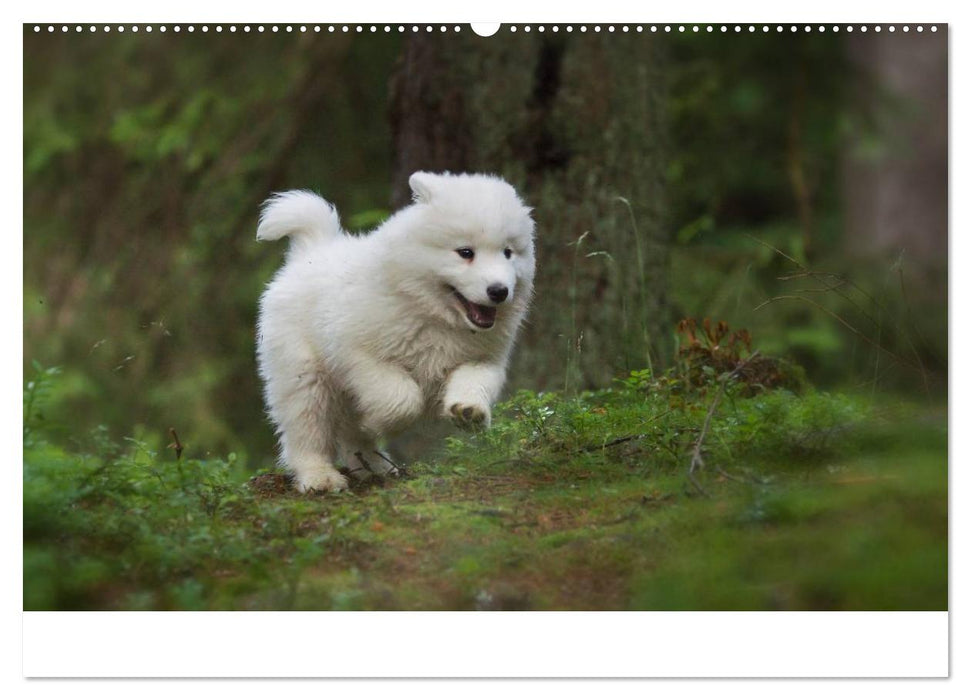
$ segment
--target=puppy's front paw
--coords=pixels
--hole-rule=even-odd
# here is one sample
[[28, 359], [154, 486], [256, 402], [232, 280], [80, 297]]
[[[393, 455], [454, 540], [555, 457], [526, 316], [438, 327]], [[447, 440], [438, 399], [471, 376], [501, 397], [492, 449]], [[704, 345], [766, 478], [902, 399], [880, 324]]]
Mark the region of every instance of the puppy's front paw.
[[447, 407], [447, 416], [459, 427], [470, 430], [487, 429], [491, 423], [491, 415], [488, 405], [472, 404], [454, 403]]
[[348, 488], [348, 481], [346, 477], [333, 468], [316, 470], [312, 472], [298, 475], [296, 482], [297, 487], [300, 492], [304, 493], [340, 491]]

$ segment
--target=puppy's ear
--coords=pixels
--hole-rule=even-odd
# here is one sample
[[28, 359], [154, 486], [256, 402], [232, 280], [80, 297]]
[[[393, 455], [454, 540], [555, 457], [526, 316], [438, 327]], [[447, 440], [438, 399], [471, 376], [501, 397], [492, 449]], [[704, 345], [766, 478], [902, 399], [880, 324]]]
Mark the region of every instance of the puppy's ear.
[[528, 207], [524, 207], [525, 212], [528, 223], [528, 232], [531, 237], [535, 237], [536, 228], [534, 219], [532, 214], [534, 210], [533, 207]]
[[409, 179], [409, 185], [413, 194], [414, 201], [420, 203], [428, 203], [432, 200], [438, 178], [435, 174], [419, 171], [412, 174]]

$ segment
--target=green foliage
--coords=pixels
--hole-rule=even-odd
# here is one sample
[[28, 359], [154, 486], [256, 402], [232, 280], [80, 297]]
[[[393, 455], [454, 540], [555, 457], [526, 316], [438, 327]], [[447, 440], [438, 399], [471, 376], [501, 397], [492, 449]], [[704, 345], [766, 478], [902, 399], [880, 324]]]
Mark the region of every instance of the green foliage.
[[740, 237], [736, 245], [717, 249], [695, 246], [675, 249], [672, 255], [673, 275], [683, 281], [674, 292], [677, 306], [687, 312], [695, 308], [714, 318], [727, 318], [751, 331], [763, 353], [791, 358], [819, 385], [832, 386], [862, 385], [899, 391], [942, 392], [946, 375], [946, 307], [932, 294], [911, 289], [914, 275], [895, 263], [855, 261], [849, 270], [845, 260], [818, 256], [815, 265], [800, 267], [788, 250], [776, 252], [747, 237]]
[[297, 186], [324, 192], [353, 226], [369, 227], [384, 215], [377, 208], [387, 203], [390, 141], [385, 115], [386, 83], [401, 37], [372, 35], [366, 43], [341, 36], [321, 37], [267, 34], [159, 34], [38, 35], [25, 29], [24, 357], [64, 368], [65, 380], [47, 405], [47, 418], [83, 434], [104, 423], [116, 437], [138, 431], [160, 433], [174, 425], [196, 456], [233, 449], [243, 462], [252, 454], [269, 457], [273, 448], [273, 432], [265, 424], [253, 353], [256, 306], [262, 287], [282, 259], [283, 247], [254, 243], [259, 204], [273, 191]]
[[[799, 215], [790, 175], [796, 153], [804, 155], [801, 165], [812, 192], [814, 209], [832, 213], [838, 206], [840, 143], [853, 110], [846, 98], [853, 77], [838, 35], [787, 36], [782, 44], [776, 36], [756, 34], [740, 42], [733, 35], [673, 36], [671, 46], [668, 115], [674, 145], [667, 169], [672, 220], [680, 242], [703, 238], [711, 245], [731, 245], [739, 230], [759, 230], [761, 236], [772, 225], [781, 237], [772, 241], [785, 247], [801, 238]], [[820, 247], [837, 242], [835, 229], [823, 229]]]
[[[731, 35], [680, 35], [671, 37], [667, 108], [672, 142], [666, 173], [668, 207], [676, 244], [672, 249], [672, 300], [678, 316], [724, 318], [749, 329], [762, 340], [758, 346], [767, 353], [794, 357], [818, 384], [839, 385], [867, 380], [889, 387], [926, 390], [928, 384], [943, 385], [875, 348], [877, 344], [913, 361], [916, 347], [926, 370], [943, 374], [947, 355], [943, 290], [919, 264], [906, 271], [907, 293], [892, 266], [893, 260], [846, 255], [853, 223], [844, 221], [846, 189], [844, 167], [854, 143], [886, 152], [900, 147], [899, 140], [882, 133], [873, 115], [897, 110], [870, 80], [854, 68], [844, 38], [834, 34], [786, 36], [784, 49], [772, 34], [755, 34], [740, 43]], [[861, 294], [848, 285], [823, 293], [835, 277], [779, 279], [800, 271], [778, 254], [752, 240], [752, 236], [775, 247], [806, 268], [845, 275], [867, 293]], [[798, 291], [832, 311], [832, 316], [804, 301], [790, 299], [762, 306], [764, 301]], [[861, 333], [853, 333], [837, 317], [846, 320]], [[852, 94], [867, 93], [867, 100], [852, 100]]]
[[[659, 608], [664, 609], [881, 607], [934, 609], [946, 605], [946, 431], [925, 417], [920, 439], [899, 429], [915, 422], [912, 406], [874, 412], [863, 400], [820, 392], [772, 390], [746, 397], [742, 381], [729, 383], [706, 440], [708, 499], [699, 499], [684, 479], [687, 460], [713, 396], [705, 387], [688, 387], [675, 375], [636, 371], [609, 389], [571, 396], [522, 390], [497, 408], [492, 430], [450, 439], [442, 459], [408, 466], [409, 478], [381, 485], [358, 485], [351, 493], [298, 496], [278, 472], [249, 475], [236, 458], [179, 459], [138, 437], [116, 442], [102, 426], [68, 452], [35, 427], [24, 435], [24, 605], [26, 609], [354, 609]], [[36, 417], [55, 380], [54, 373], [41, 367], [24, 394]], [[894, 560], [894, 586], [881, 585], [880, 569]]]
[[44, 416], [41, 410], [41, 406], [48, 401], [54, 382], [55, 377], [60, 373], [60, 368], [56, 367], [45, 368], [36, 360], [31, 363], [34, 370], [34, 378], [27, 381], [23, 394], [23, 439], [25, 447], [34, 444], [34, 433], [44, 421]]
[[369, 230], [377, 227], [386, 219], [390, 216], [390, 212], [383, 209], [370, 209], [352, 215], [347, 220], [345, 224], [348, 229], [353, 230]]
[[[574, 398], [522, 390], [497, 409], [506, 419], [497, 421], [488, 433], [449, 442], [451, 459], [465, 461], [474, 450], [477, 462], [511, 462], [554, 469], [565, 462], [594, 455], [609, 461], [610, 450], [619, 448], [627, 454], [650, 455], [639, 472], [645, 476], [660, 470], [679, 471], [688, 464], [686, 460], [713, 397], [708, 391], [691, 389], [672, 372], [656, 380], [648, 371], [636, 371], [619, 382], [620, 388], [611, 391], [585, 392]], [[727, 387], [728, 401], [714, 414], [706, 449], [712, 464], [742, 464], [747, 470], [763, 463], [793, 459], [804, 467], [854, 449], [854, 429], [866, 420], [867, 404], [845, 396], [807, 390], [801, 396], [783, 389], [750, 396], [744, 381], [731, 381]]]
[[[161, 455], [143, 441], [129, 437], [121, 444], [113, 442], [102, 425], [89, 435], [86, 448], [70, 453], [46, 441], [35, 429], [24, 433], [24, 604], [26, 609], [61, 609], [101, 607], [196, 609], [200, 607], [245, 605], [248, 594], [262, 591], [271, 606], [285, 599], [304, 568], [330, 550], [334, 527], [306, 528], [306, 516], [315, 510], [311, 502], [263, 502], [246, 484], [247, 473], [240, 468], [234, 453], [225, 459], [185, 460]], [[229, 576], [231, 600], [212, 599], [214, 582]], [[24, 399], [37, 407], [44, 385], [32, 379]], [[50, 369], [38, 373], [49, 384]]]

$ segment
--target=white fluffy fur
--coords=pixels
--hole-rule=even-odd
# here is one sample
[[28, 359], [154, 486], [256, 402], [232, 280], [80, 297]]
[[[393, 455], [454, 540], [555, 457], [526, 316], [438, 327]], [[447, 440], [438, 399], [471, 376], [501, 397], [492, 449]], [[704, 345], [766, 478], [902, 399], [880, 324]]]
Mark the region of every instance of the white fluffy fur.
[[[356, 468], [356, 454], [375, 455], [377, 441], [398, 431], [424, 416], [440, 415], [465, 425], [489, 425], [490, 409], [504, 383], [508, 359], [532, 292], [534, 270], [533, 221], [513, 188], [496, 176], [418, 173], [409, 178], [415, 201], [366, 236], [345, 235], [333, 207], [315, 194], [299, 191], [278, 194], [265, 203], [256, 238], [269, 241], [289, 235], [292, 241], [286, 262], [261, 297], [257, 352], [270, 417], [279, 432], [282, 462], [293, 472], [300, 490], [337, 490], [346, 486], [346, 478], [335, 469], [338, 462]], [[454, 290], [474, 304], [497, 307], [495, 325], [486, 331], [473, 325]], [[510, 295], [498, 305], [488, 298], [489, 285], [506, 285]], [[463, 259], [455, 250], [467, 247], [476, 252], [472, 261]], [[384, 463], [372, 456], [371, 467]]]

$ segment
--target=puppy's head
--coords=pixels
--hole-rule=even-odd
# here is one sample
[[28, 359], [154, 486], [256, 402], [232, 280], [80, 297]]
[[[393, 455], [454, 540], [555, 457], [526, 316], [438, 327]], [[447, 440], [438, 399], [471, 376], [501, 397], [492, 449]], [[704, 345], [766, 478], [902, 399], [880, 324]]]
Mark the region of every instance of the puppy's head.
[[413, 259], [427, 283], [430, 303], [440, 303], [444, 316], [457, 325], [465, 325], [475, 330], [488, 330], [508, 320], [521, 318], [531, 295], [535, 266], [533, 237], [534, 227], [529, 208], [525, 206], [512, 186], [499, 178], [486, 175], [458, 175], [417, 172], [408, 180], [414, 195], [417, 222], [411, 232], [414, 242], [420, 251]]

